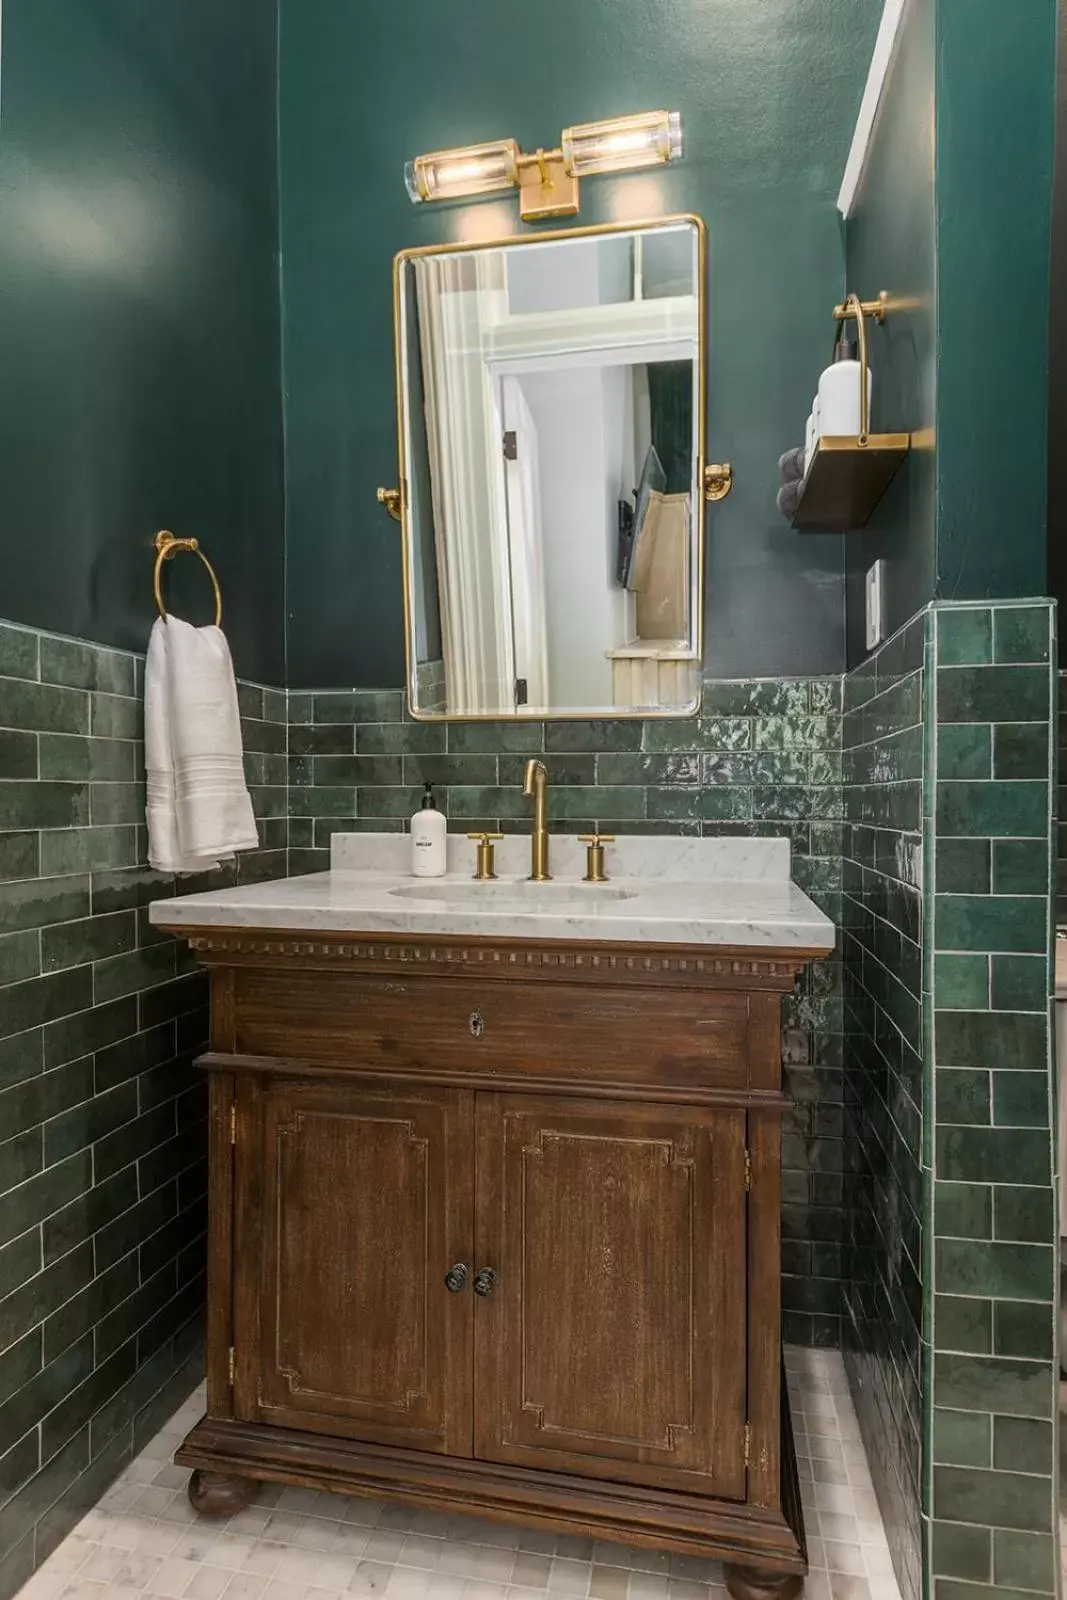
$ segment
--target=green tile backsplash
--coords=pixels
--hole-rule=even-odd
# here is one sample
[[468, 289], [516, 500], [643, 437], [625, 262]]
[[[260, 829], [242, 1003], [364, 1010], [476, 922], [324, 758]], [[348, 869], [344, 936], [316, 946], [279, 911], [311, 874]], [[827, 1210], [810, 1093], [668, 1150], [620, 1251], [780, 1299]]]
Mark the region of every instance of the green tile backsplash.
[[[0, 1589], [44, 1558], [197, 1378], [203, 1291], [206, 1129], [203, 1085], [190, 1067], [206, 1036], [206, 989], [183, 947], [149, 927], [147, 905], [175, 892], [173, 881], [146, 868], [140, 658], [0, 624]], [[284, 693], [240, 685], [246, 765], [264, 848], [239, 860], [243, 880], [284, 873], [287, 859], [287, 713]]]

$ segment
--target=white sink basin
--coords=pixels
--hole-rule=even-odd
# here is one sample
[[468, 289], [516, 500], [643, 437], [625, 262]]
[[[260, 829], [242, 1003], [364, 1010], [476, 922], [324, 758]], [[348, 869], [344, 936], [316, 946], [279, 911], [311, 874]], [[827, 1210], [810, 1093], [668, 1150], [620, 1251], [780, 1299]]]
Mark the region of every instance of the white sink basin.
[[491, 880], [487, 882], [460, 882], [430, 881], [422, 885], [406, 885], [388, 891], [395, 898], [477, 907], [478, 904], [498, 910], [503, 902], [516, 908], [543, 911], [566, 906], [585, 906], [635, 898], [636, 891], [602, 885], [553, 881], [545, 882]]

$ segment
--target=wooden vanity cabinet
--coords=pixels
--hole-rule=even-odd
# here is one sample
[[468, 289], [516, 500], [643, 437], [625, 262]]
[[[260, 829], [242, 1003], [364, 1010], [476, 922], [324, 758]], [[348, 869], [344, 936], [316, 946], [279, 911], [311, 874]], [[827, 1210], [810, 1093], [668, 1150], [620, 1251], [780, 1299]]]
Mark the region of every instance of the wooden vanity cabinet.
[[780, 1001], [807, 953], [552, 944], [178, 929], [212, 970], [211, 1128], [207, 1411], [175, 1458], [194, 1469], [189, 1495], [200, 1511], [223, 1512], [245, 1503], [257, 1478], [316, 1486], [724, 1559], [735, 1596], [796, 1593], [807, 1565], [780, 1366]]

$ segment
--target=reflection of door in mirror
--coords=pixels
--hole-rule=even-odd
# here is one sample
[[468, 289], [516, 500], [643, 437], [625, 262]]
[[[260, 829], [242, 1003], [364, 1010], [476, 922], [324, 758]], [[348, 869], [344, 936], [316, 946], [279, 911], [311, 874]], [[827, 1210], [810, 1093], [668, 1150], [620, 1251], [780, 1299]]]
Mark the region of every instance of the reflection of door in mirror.
[[698, 691], [701, 503], [697, 496], [703, 414], [701, 386], [702, 278], [698, 228], [687, 222], [503, 246], [415, 253], [398, 266], [400, 404], [407, 489], [406, 542], [412, 701], [415, 714], [515, 716], [694, 710]]
[[506, 512], [498, 468], [499, 446], [491, 381], [482, 357], [483, 323], [492, 317], [495, 299], [503, 289], [502, 262], [497, 254], [472, 253], [423, 257], [415, 263], [427, 446], [430, 471], [446, 703], [455, 714], [511, 710], [515, 703]]
[[511, 583], [512, 621], [517, 703], [536, 706], [551, 705], [549, 687], [544, 534], [539, 450], [537, 424], [518, 379], [505, 377], [501, 385], [502, 428]]

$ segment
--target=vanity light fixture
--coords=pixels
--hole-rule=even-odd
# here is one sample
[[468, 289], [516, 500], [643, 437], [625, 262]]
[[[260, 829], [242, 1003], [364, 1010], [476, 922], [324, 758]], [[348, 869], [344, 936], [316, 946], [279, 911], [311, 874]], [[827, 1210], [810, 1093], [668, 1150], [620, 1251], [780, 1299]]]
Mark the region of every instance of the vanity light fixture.
[[417, 158], [406, 166], [405, 179], [410, 197], [415, 202], [482, 196], [514, 187], [518, 181], [519, 148], [514, 140], [503, 140], [430, 153]]
[[581, 176], [661, 165], [680, 158], [683, 152], [682, 122], [678, 112], [655, 111], [570, 127], [562, 131], [560, 149], [522, 153], [514, 140], [503, 140], [434, 152], [417, 157], [406, 165], [405, 180], [412, 202], [479, 197], [517, 187], [520, 194], [520, 213], [525, 222], [577, 214], [579, 207], [578, 184]]
[[656, 111], [570, 127], [563, 130], [561, 140], [563, 161], [567, 171], [576, 177], [664, 164], [681, 158], [684, 151], [680, 113]]

